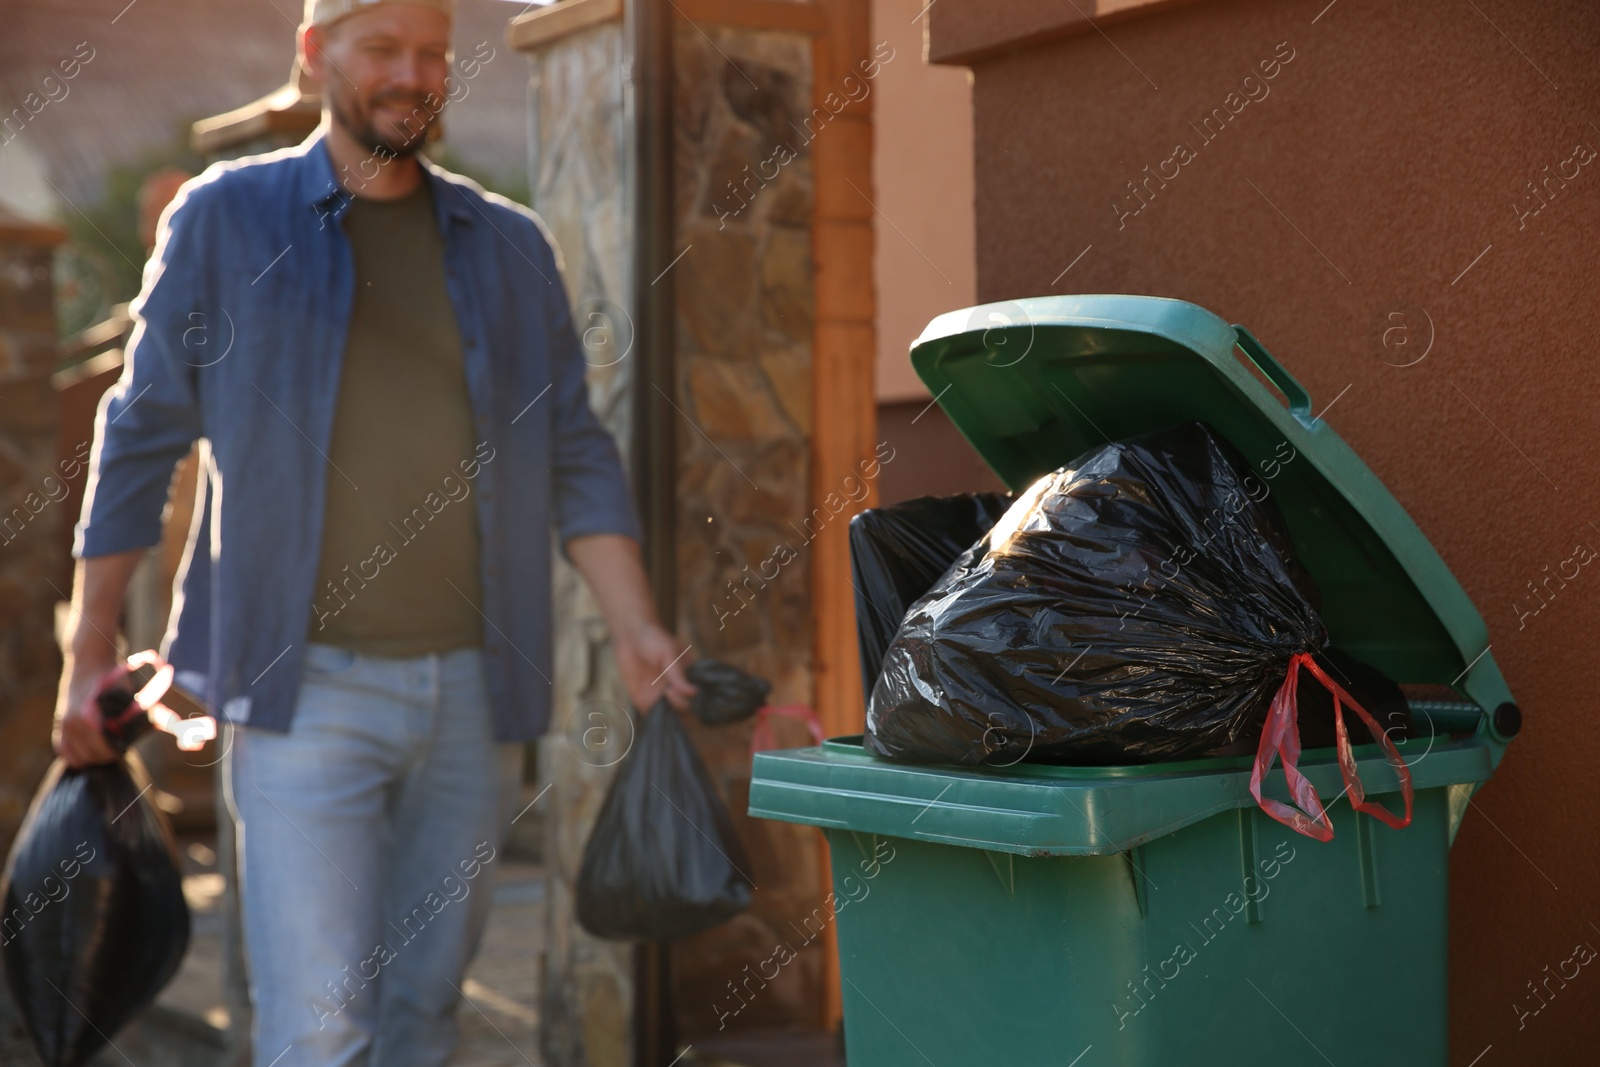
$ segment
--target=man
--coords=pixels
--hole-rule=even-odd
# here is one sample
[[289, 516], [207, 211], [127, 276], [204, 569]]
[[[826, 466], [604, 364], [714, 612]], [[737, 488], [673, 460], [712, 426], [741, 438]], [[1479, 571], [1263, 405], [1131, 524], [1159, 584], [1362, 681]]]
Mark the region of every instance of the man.
[[254, 1061], [262, 1067], [444, 1065], [454, 1046], [459, 987], [486, 920], [495, 855], [521, 773], [520, 746], [543, 732], [550, 712], [550, 526], [606, 616], [619, 669], [634, 703], [644, 709], [661, 692], [680, 705], [689, 693], [682, 646], [654, 617], [617, 450], [588, 407], [583, 364], [552, 249], [536, 216], [418, 158], [450, 89], [450, 0], [308, 0], [299, 55], [324, 92], [323, 124], [303, 146], [208, 168], [170, 206], [138, 300], [123, 378], [99, 411], [91, 479], [76, 539], [75, 605], [58, 705], [57, 750], [74, 766], [112, 759], [90, 696], [116, 660], [113, 642], [127, 579], [146, 547], [156, 543], [172, 465], [200, 438], [209, 499], [189, 559], [168, 658], [204, 668], [207, 701], [226, 723], [225, 788], [239, 836], [245, 944], [255, 1011]]

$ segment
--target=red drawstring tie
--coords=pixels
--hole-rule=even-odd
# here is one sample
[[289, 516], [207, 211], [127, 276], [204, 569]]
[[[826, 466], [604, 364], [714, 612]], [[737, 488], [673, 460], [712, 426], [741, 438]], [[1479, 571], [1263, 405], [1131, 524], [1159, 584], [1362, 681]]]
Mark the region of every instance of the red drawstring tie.
[[[1269, 816], [1306, 836], [1325, 842], [1333, 839], [1334, 830], [1314, 787], [1300, 772], [1297, 765], [1301, 752], [1298, 727], [1297, 687], [1299, 668], [1304, 667], [1333, 695], [1337, 757], [1353, 810], [1367, 813], [1398, 830], [1409, 825], [1413, 811], [1413, 788], [1410, 770], [1387, 734], [1381, 730], [1372, 715], [1321, 669], [1310, 654], [1302, 651], [1291, 658], [1285, 680], [1271, 703], [1250, 780], [1250, 792]], [[1384, 750], [1386, 758], [1398, 775], [1406, 809], [1403, 819], [1377, 804], [1367, 801], [1358, 773], [1343, 712], [1346, 705], [1358, 716]], [[1271, 769], [1275, 756], [1281, 756], [1287, 783], [1298, 808], [1261, 795], [1261, 781]]]
[[173, 736], [179, 749], [188, 752], [198, 751], [217, 736], [216, 719], [208, 715], [200, 715], [184, 718], [161, 701], [173, 684], [175, 670], [154, 651], [144, 651], [129, 657], [125, 663], [113, 668], [98, 680], [95, 692], [96, 697], [110, 688], [121, 685], [133, 672], [146, 665], [154, 666], [155, 674], [133, 697], [126, 709], [114, 717], [103, 720], [103, 728], [110, 737], [121, 739], [140, 717], [148, 717], [150, 725]]
[[821, 745], [824, 741], [824, 733], [815, 711], [808, 706], [796, 704], [773, 706], [764, 706], [758, 710], [751, 740], [752, 757], [756, 752], [771, 750], [778, 747], [772, 727], [772, 718], [785, 718], [802, 722], [807, 728], [815, 745]]

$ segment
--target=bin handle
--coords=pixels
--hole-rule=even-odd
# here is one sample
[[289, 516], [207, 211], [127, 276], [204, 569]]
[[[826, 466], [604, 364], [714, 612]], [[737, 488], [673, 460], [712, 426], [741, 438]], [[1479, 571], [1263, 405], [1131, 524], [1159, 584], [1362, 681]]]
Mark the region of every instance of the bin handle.
[[1247, 355], [1251, 361], [1288, 399], [1290, 414], [1308, 428], [1313, 424], [1311, 398], [1308, 392], [1276, 359], [1244, 325], [1234, 324], [1237, 347]]

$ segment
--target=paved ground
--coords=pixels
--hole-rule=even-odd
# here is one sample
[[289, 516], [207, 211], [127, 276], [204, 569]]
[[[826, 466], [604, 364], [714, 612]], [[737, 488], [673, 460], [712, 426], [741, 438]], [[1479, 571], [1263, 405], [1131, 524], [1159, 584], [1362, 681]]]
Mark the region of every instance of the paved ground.
[[700, 1067], [845, 1067], [845, 1061], [832, 1036], [819, 1033], [753, 1033], [733, 1036], [689, 1047], [680, 1066], [687, 1067], [692, 1063]]
[[[496, 864], [495, 903], [482, 949], [462, 987], [469, 1003], [461, 1009], [462, 1043], [450, 1067], [541, 1067], [537, 1039], [537, 965], [543, 937], [543, 883], [539, 866], [507, 860]], [[222, 886], [219, 874], [203, 870], [185, 878], [193, 916], [192, 939], [182, 970], [157, 1001], [160, 1006], [200, 1018], [219, 1028], [228, 1022], [221, 994], [220, 920], [216, 905]]]
[[509, 861], [501, 868], [495, 890], [495, 904], [483, 945], [462, 989], [469, 1003], [459, 1011], [463, 1042], [451, 1062], [453, 1067], [527, 1067], [540, 1065], [537, 1035], [537, 965], [544, 938], [544, 888], [539, 867]]
[[[495, 903], [482, 949], [462, 987], [468, 1002], [460, 1011], [462, 1041], [450, 1067], [544, 1067], [538, 1050], [537, 965], [544, 938], [544, 886], [539, 865], [507, 859], [496, 863]], [[192, 911], [192, 940], [182, 968], [148, 1014], [116, 1035], [115, 1045], [96, 1057], [93, 1067], [218, 1067], [222, 1058], [221, 1033], [228, 1021], [222, 997], [219, 900], [222, 885], [206, 846], [187, 846], [185, 889]], [[844, 1067], [828, 1036], [785, 1033], [740, 1035], [687, 1048], [675, 1067]], [[18, 1033], [0, 1032], [0, 1067], [21, 1067], [38, 1064]]]

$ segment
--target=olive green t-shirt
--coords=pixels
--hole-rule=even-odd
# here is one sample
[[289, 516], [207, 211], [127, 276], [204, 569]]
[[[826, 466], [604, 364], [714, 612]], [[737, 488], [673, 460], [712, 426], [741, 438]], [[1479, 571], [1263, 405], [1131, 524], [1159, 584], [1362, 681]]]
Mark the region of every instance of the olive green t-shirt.
[[478, 454], [458, 328], [446, 287], [442, 241], [426, 179], [415, 192], [396, 200], [353, 199], [342, 219], [354, 256], [356, 291], [331, 437], [321, 552], [308, 639], [378, 656], [414, 656], [482, 644], [479, 536], [475, 498]]

